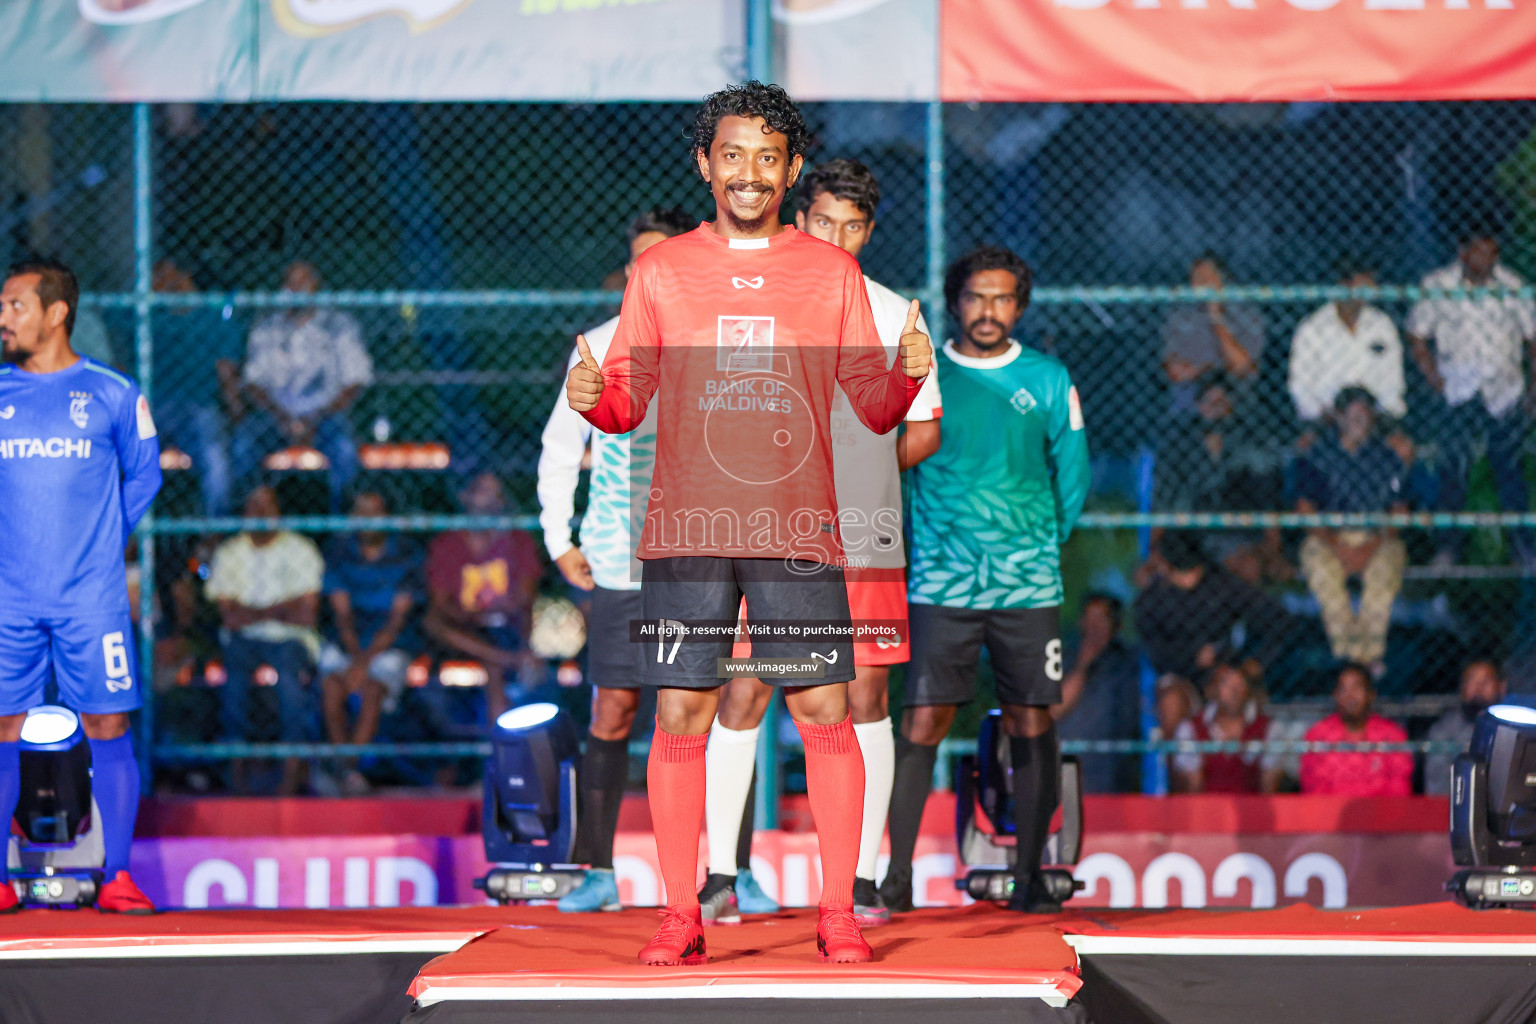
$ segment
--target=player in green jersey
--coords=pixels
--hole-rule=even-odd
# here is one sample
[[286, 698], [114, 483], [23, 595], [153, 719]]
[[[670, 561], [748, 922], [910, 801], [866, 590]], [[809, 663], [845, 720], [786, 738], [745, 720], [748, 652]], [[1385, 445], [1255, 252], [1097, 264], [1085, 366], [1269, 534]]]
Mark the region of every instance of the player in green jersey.
[[1038, 912], [1060, 909], [1039, 881], [1040, 861], [1059, 794], [1059, 746], [1048, 708], [1061, 700], [1063, 665], [1058, 615], [1063, 593], [1059, 553], [1081, 510], [1089, 485], [1088, 451], [1078, 396], [1065, 368], [1057, 359], [1021, 345], [1009, 336], [1029, 303], [1032, 275], [1024, 260], [1006, 249], [982, 246], [953, 263], [946, 273], [946, 302], [959, 333], [934, 358], [945, 398], [944, 441], [938, 451], [911, 471], [909, 591], [911, 650], [890, 814], [891, 861], [880, 894], [892, 911], [912, 908], [912, 854], [939, 744], [952, 725], [958, 706], [971, 700], [981, 645], [991, 656], [1012, 761], [1018, 855], [1012, 908]]

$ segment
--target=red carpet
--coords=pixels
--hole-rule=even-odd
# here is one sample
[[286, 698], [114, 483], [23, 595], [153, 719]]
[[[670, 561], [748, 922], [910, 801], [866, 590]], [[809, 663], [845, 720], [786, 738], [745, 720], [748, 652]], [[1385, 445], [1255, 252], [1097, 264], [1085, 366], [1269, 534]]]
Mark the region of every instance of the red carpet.
[[549, 990], [609, 991], [633, 1000], [646, 989], [710, 988], [715, 996], [757, 997], [768, 991], [823, 986], [876, 987], [889, 994], [894, 986], [954, 998], [968, 989], [987, 990], [1006, 985], [1026, 998], [1066, 999], [1078, 991], [1077, 958], [1059, 932], [1049, 927], [1029, 927], [1019, 917], [991, 907], [976, 906], [963, 910], [930, 910], [902, 916], [891, 924], [866, 931], [877, 958], [873, 964], [828, 966], [818, 961], [815, 945], [815, 910], [794, 910], [706, 930], [711, 962], [699, 967], [655, 968], [638, 966], [634, 956], [654, 932], [659, 919], [655, 911], [633, 910], [593, 918], [562, 915], [551, 908], [526, 909], [513, 926], [498, 929], [426, 965], [411, 989], [422, 1002], [455, 997], [453, 990], [473, 990], [478, 998], [549, 998]]

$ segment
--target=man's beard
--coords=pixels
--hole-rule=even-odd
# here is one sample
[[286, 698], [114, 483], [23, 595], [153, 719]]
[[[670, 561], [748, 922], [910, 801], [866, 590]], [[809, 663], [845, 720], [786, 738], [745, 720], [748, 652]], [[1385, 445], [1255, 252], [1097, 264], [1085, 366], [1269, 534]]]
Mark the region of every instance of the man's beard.
[[[743, 219], [736, 215], [728, 203], [725, 207], [726, 221], [733, 231], [749, 234], [754, 233], [762, 228], [772, 214], [776, 212], [770, 203], [766, 206], [763, 213], [757, 217], [749, 220]], [[760, 190], [749, 190], [736, 189], [728, 190], [741, 193], [750, 192], [755, 194]]]
[[[965, 332], [966, 339], [972, 346], [984, 350], [992, 350], [1008, 344], [1009, 340], [1009, 332], [1005, 326], [999, 322], [990, 318], [982, 318], [967, 325]], [[986, 324], [990, 324], [998, 328], [1000, 335], [997, 341], [985, 342], [978, 340], [974, 335], [975, 328]]]

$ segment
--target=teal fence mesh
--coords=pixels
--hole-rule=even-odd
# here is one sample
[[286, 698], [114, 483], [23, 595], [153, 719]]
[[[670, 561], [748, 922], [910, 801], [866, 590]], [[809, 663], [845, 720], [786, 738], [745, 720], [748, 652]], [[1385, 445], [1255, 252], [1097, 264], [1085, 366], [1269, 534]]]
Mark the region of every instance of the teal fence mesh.
[[[1065, 360], [1080, 389], [1095, 459], [1090, 512], [1066, 553], [1069, 623], [1090, 591], [1110, 593], [1126, 606], [1121, 642], [1145, 657], [1125, 691], [1089, 691], [1092, 702], [1138, 705], [1125, 727], [1096, 723], [1078, 740], [1137, 741], [1154, 721], [1150, 680], [1171, 671], [1200, 683], [1200, 665], [1143, 635], [1144, 593], [1169, 575], [1157, 556], [1168, 530], [1191, 530], [1210, 561], [1262, 595], [1250, 617], [1191, 616], [1218, 656], [1245, 659], [1271, 704], [1323, 713], [1340, 654], [1375, 660], [1381, 697], [1399, 702], [1415, 733], [1455, 702], [1460, 669], [1476, 656], [1499, 662], [1516, 690], [1531, 688], [1535, 585], [1520, 524], [1531, 480], [1524, 402], [1500, 418], [1479, 417], [1480, 397], [1451, 409], [1414, 361], [1407, 326], [1425, 273], [1452, 264], [1468, 232], [1496, 237], [1510, 272], [1536, 275], [1536, 104], [1028, 105], [808, 104], [813, 162], [854, 155], [876, 171], [884, 196], [864, 264], [872, 278], [923, 299], [935, 331], [946, 322], [936, 290], [946, 262], [982, 241], [1012, 246], [1034, 266], [1038, 291], [1020, 335]], [[166, 487], [137, 543], [145, 660], [154, 682], [144, 720], [163, 785], [228, 785], [230, 756], [284, 751], [246, 743], [372, 740], [363, 769], [377, 784], [470, 779], [483, 726], [486, 686], [442, 686], [442, 663], [461, 659], [423, 626], [424, 595], [401, 634], [409, 663], [373, 734], [328, 725], [315, 661], [301, 657], [301, 701], [285, 713], [264, 658], [230, 650], [207, 590], [218, 546], [242, 529], [241, 511], [256, 484], [274, 484], [281, 524], [313, 540], [331, 569], [360, 525], [395, 536], [425, 596], [427, 548], [445, 532], [471, 525], [533, 530], [540, 433], [558, 393], [572, 336], [616, 311], [630, 218], [655, 205], [708, 214], [708, 196], [688, 161], [688, 104], [311, 104], [0, 105], [0, 250], [59, 255], [76, 268], [88, 293], [76, 344], [144, 381], [168, 450]], [[1297, 326], [1323, 305], [1363, 297], [1387, 315], [1401, 344], [1401, 403], [1376, 426], [1405, 455], [1400, 499], [1350, 520], [1297, 516], [1313, 455], [1335, 428], [1298, 413], [1291, 363]], [[1388, 528], [1404, 543], [1405, 563], [1382, 647], [1330, 638], [1302, 563], [1309, 530], [1336, 527], [1367, 543]], [[1213, 367], [1173, 384], [1163, 364], [1170, 336], [1206, 331], [1214, 301], [1242, 336], [1252, 367]], [[357, 390], [330, 410], [271, 416], [249, 386], [272, 375], [254, 356], [256, 336], [279, 358], [295, 395], [343, 376]], [[583, 716], [586, 696], [563, 659], [515, 656], [497, 669], [515, 701], [550, 695]], [[221, 721], [232, 655], [261, 666], [239, 722]], [[1453, 315], [1483, 303], [1511, 315], [1531, 295], [1510, 278], [1504, 291], [1440, 296]], [[533, 536], [528, 591], [570, 597]], [[1221, 260], [1221, 292], [1191, 290], [1191, 262], [1207, 251]], [[356, 493], [378, 492], [392, 518], [359, 522], [347, 516]], [[1362, 291], [1340, 291], [1343, 257], [1375, 272]], [[502, 491], [465, 505], [466, 487], [489, 473]], [[337, 640], [330, 600], [320, 600], [320, 634]], [[310, 469], [293, 447], [324, 453], [327, 468]], [[1335, 385], [1349, 375], [1325, 358], [1321, 372]], [[1384, 395], [1391, 382], [1355, 380]]]

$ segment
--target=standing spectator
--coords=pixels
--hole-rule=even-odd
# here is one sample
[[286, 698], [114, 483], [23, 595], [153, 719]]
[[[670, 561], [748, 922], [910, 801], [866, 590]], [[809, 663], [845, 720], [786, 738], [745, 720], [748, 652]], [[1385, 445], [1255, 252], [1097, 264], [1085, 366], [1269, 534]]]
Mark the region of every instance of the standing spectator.
[[[1180, 304], [1171, 311], [1163, 327], [1163, 366], [1172, 390], [1171, 410], [1176, 414], [1193, 409], [1194, 383], [1202, 374], [1212, 370], [1222, 370], [1233, 379], [1246, 384], [1257, 377], [1264, 344], [1264, 325], [1259, 311], [1250, 305], [1226, 303], [1218, 298], [1202, 304]], [[1190, 266], [1189, 283], [1191, 287], [1219, 290], [1225, 286], [1226, 270], [1215, 253], [1206, 252], [1196, 259]]]
[[[1201, 713], [1186, 719], [1177, 726], [1174, 738], [1187, 741], [1264, 741], [1272, 738], [1272, 723], [1253, 696], [1248, 678], [1240, 668], [1225, 662], [1216, 665], [1208, 676], [1206, 705]], [[1279, 755], [1242, 753], [1192, 753], [1177, 753], [1173, 760], [1173, 788], [1176, 793], [1273, 793], [1278, 790], [1282, 777]]]
[[[1526, 512], [1528, 497], [1521, 447], [1527, 423], [1523, 402], [1527, 397], [1522, 351], [1536, 340], [1536, 302], [1511, 295], [1490, 294], [1475, 298], [1423, 297], [1412, 309], [1408, 323], [1414, 358], [1422, 374], [1441, 398], [1433, 434], [1442, 454], [1439, 476], [1440, 508], [1453, 511], [1465, 508], [1470, 471], [1479, 444], [1484, 442], [1504, 510]], [[1499, 242], [1489, 232], [1473, 231], [1461, 243], [1457, 261], [1424, 277], [1425, 289], [1486, 288], [1517, 289], [1525, 282], [1499, 261]], [[1465, 542], [1465, 531], [1449, 530], [1442, 540], [1438, 560], [1459, 561]], [[1531, 556], [1530, 545], [1522, 530], [1514, 543], [1521, 557]]]
[[[488, 672], [487, 711], [491, 723], [507, 708], [506, 673], [526, 670], [532, 657], [526, 646], [530, 630], [532, 605], [542, 571], [535, 541], [527, 531], [454, 531], [438, 536], [429, 549], [427, 565], [429, 604], [424, 624], [426, 632], [447, 654], [476, 659]], [[466, 512], [472, 515], [495, 515], [504, 512], [505, 502], [501, 484], [494, 474], [483, 473], [473, 479], [460, 497]]]
[[[239, 338], [228, 308], [179, 307], [158, 311], [152, 321], [156, 370], [153, 380], [156, 409], [163, 441], [189, 454], [198, 476], [206, 515], [219, 517], [228, 513], [231, 486], [224, 411], [236, 418], [244, 408], [239, 386]], [[167, 258], [154, 266], [153, 289], [162, 294], [194, 294], [198, 289], [192, 275]]]
[[[1411, 793], [1413, 758], [1410, 753], [1338, 752], [1310, 752], [1302, 755], [1300, 762], [1301, 792], [1308, 794], [1355, 796], [1405, 796]], [[1335, 712], [1309, 729], [1303, 738], [1309, 742], [1333, 743], [1352, 742], [1386, 743], [1407, 741], [1405, 730], [1371, 710], [1375, 696], [1371, 672], [1366, 666], [1350, 662], [1340, 669], [1334, 691]]]
[[1137, 631], [1157, 672], [1172, 672], [1187, 678], [1203, 676], [1221, 660], [1238, 659], [1254, 678], [1280, 654], [1287, 630], [1287, 615], [1282, 607], [1258, 589], [1209, 564], [1193, 531], [1166, 531], [1159, 540], [1156, 578], [1136, 597], [1133, 607]]
[[[257, 322], [250, 335], [242, 377], [243, 393], [250, 407], [236, 428], [233, 439], [234, 459], [238, 473], [252, 474], [266, 453], [287, 446], [311, 446], [322, 453], [330, 463], [333, 508], [357, 472], [357, 455], [347, 414], [364, 386], [372, 381], [372, 364], [356, 319], [344, 312], [307, 306], [273, 313]], [[283, 278], [283, 292], [291, 294], [314, 294], [322, 282], [314, 265], [299, 260], [288, 267]]]
[[[1140, 670], [1136, 653], [1120, 636], [1124, 605], [1111, 594], [1096, 592], [1085, 597], [1078, 628], [1078, 645], [1062, 687], [1062, 701], [1050, 710], [1058, 722], [1058, 736], [1064, 740], [1133, 740], [1141, 738]], [[1139, 788], [1136, 758], [1124, 755], [1096, 754], [1086, 757], [1082, 774], [1085, 792], [1094, 793], [1134, 792]]]
[[[1349, 387], [1364, 388], [1374, 396], [1378, 408], [1399, 421], [1407, 413], [1402, 346], [1396, 326], [1387, 314], [1359, 298], [1331, 301], [1302, 320], [1294, 335], [1289, 362], [1288, 383], [1296, 414], [1309, 432], [1316, 431], [1333, 410], [1338, 393]], [[1369, 288], [1377, 286], [1375, 271], [1361, 261], [1346, 257], [1338, 266], [1337, 282], [1342, 288]]]
[[[220, 544], [214, 554], [205, 594], [218, 607], [222, 623], [220, 638], [227, 678], [221, 689], [221, 725], [226, 741], [248, 739], [247, 696], [258, 666], [266, 665], [275, 671], [280, 714], [280, 740], [299, 743], [313, 738], [313, 723], [303, 679], [313, 665], [321, 644], [317, 624], [324, 566], [320, 551], [310, 539], [288, 531], [255, 530], [240, 533]], [[275, 490], [263, 485], [253, 490], [243, 505], [246, 518], [275, 518], [281, 514]], [[301, 779], [298, 758], [286, 759], [279, 793], [290, 796], [298, 791]]]
[[[1467, 664], [1462, 672], [1459, 686], [1460, 706], [1447, 711], [1436, 720], [1425, 735], [1427, 740], [1457, 743], [1463, 751], [1469, 747], [1476, 719], [1485, 709], [1502, 700], [1506, 693], [1507, 681], [1498, 664], [1491, 660], [1480, 658]], [[1449, 793], [1450, 774], [1455, 755], [1450, 753], [1432, 753], [1426, 755], [1424, 763], [1424, 793], [1443, 795]]]
[[[335, 638], [322, 649], [319, 664], [322, 686], [324, 720], [328, 738], [334, 744], [367, 744], [376, 737], [382, 712], [394, 706], [403, 691], [415, 638], [408, 623], [420, 589], [420, 558], [413, 545], [400, 534], [366, 530], [339, 539], [328, 556], [324, 588], [332, 610]], [[364, 492], [353, 501], [352, 516], [377, 519], [388, 513], [385, 499], [375, 492]], [[353, 762], [344, 769], [341, 789], [350, 796], [368, 791], [368, 784]], [[348, 701], [356, 693], [361, 703], [355, 720], [349, 723]]]
[[[1406, 547], [1393, 528], [1351, 529], [1311, 528], [1299, 554], [1303, 573], [1320, 606], [1323, 623], [1335, 658], [1367, 664], [1380, 675], [1393, 602], [1401, 587], [1407, 559]], [[1336, 429], [1297, 463], [1297, 510], [1302, 513], [1406, 511], [1408, 463], [1413, 451], [1400, 436], [1397, 451], [1377, 437], [1375, 400], [1365, 388], [1350, 386], [1337, 394]], [[1358, 613], [1353, 609], [1346, 585], [1351, 577], [1360, 577], [1362, 589]]]

